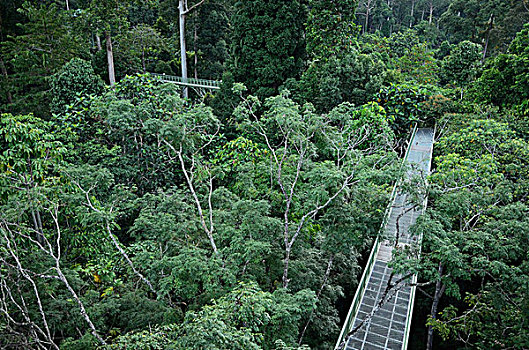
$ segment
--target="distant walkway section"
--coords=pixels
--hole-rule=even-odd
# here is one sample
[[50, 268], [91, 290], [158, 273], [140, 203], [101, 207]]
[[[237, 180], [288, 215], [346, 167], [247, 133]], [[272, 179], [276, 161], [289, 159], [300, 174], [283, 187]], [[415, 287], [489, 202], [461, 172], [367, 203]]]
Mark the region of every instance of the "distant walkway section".
[[202, 79], [190, 78], [185, 79], [179, 76], [167, 75], [165, 74], [149, 73], [154, 77], [167, 83], [172, 83], [183, 86], [199, 88], [206, 89], [216, 90], [220, 89], [221, 81], [211, 80]]
[[[412, 204], [407, 199], [407, 194], [398, 190], [398, 181], [392, 196], [392, 203], [386, 213], [382, 227], [382, 235], [375, 242], [338, 341], [335, 349], [358, 350], [405, 350], [407, 345], [414, 303], [416, 275], [410, 276], [402, 276], [394, 273], [388, 265], [394, 248], [420, 242], [421, 237], [411, 236], [408, 232], [409, 227], [414, 224], [417, 218], [426, 209], [426, 197], [420, 205]], [[434, 138], [434, 129], [424, 128], [414, 131], [404, 160], [411, 166], [405, 176], [428, 175], [430, 170]]]

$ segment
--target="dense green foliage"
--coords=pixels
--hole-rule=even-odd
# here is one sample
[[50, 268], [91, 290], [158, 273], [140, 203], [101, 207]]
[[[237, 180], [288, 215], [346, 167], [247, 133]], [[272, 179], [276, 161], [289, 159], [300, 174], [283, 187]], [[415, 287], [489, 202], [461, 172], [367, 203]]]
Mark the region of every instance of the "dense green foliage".
[[95, 94], [101, 93], [104, 85], [102, 81], [95, 73], [90, 63], [81, 59], [75, 58], [69, 62], [52, 78], [50, 83], [51, 87], [52, 100], [50, 106], [52, 113], [60, 113], [65, 110], [67, 106], [76, 102], [77, 96]]
[[232, 71], [236, 81], [242, 82], [259, 97], [267, 97], [277, 93], [280, 85], [288, 78], [297, 77], [301, 74], [306, 53], [304, 35], [305, 8], [299, 0], [281, 0], [264, 2], [259, 0], [248, 0], [235, 3], [231, 34], [233, 67]]
[[[411, 231], [423, 237], [423, 245], [396, 250], [391, 264], [402, 274], [418, 273], [418, 297], [410, 348], [422, 350], [429, 339], [435, 348], [528, 349], [529, 216], [529, 23], [528, 1], [470, 0], [360, 0], [276, 0], [42, 1], [4, 0], [0, 7], [0, 349], [264, 349], [287, 350], [329, 349], [334, 346], [371, 245], [377, 235], [393, 184], [408, 169], [400, 163], [413, 124], [436, 127], [437, 138], [431, 176], [414, 178], [403, 184], [412, 200], [428, 193], [428, 208]], [[223, 80], [219, 92], [191, 91], [189, 99], [180, 98], [180, 87], [153, 79], [147, 72], [181, 75], [178, 6], [186, 3], [184, 33], [189, 77]], [[113, 70], [117, 83], [106, 87]]]

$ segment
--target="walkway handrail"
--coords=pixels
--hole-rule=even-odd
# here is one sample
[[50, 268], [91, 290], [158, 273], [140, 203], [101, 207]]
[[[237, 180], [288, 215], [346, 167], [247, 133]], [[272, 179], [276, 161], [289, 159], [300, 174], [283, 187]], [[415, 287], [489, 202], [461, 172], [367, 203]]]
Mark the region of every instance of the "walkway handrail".
[[[406, 350], [408, 345], [409, 337], [411, 326], [411, 322], [414, 305], [416, 289], [417, 278], [417, 274], [413, 274], [411, 282], [411, 287], [410, 298], [411, 302], [408, 306], [408, 309], [406, 315], [406, 323], [404, 333], [404, 337], [402, 350]], [[421, 211], [421, 215], [424, 214], [427, 207], [428, 197], [426, 196], [424, 197]], [[431, 165], [433, 156], [433, 146], [430, 151], [428, 169], [431, 169]], [[435, 140], [435, 134], [436, 126], [434, 126], [433, 136]], [[419, 257], [421, 253], [421, 245], [419, 245]], [[422, 242], [422, 234], [419, 238], [419, 242]]]
[[[393, 209], [393, 203], [396, 196], [397, 189], [400, 182], [400, 177], [395, 183], [388, 202], [379, 231], [374, 243], [365, 268], [358, 285], [350, 308], [334, 349], [338, 349], [340, 345], [349, 331], [359, 308], [368, 280], [373, 268], [377, 254], [381, 244], [380, 237], [383, 233]], [[413, 139], [417, 131], [418, 126], [415, 123], [410, 137], [407, 150], [401, 163], [401, 170], [408, 157], [412, 144]]]
[[184, 79], [183, 77], [164, 74], [156, 73], [149, 73], [150, 75], [163, 81], [176, 83], [177, 84], [188, 86], [207, 88], [214, 89], [220, 89], [221, 81], [203, 79], [191, 78]]

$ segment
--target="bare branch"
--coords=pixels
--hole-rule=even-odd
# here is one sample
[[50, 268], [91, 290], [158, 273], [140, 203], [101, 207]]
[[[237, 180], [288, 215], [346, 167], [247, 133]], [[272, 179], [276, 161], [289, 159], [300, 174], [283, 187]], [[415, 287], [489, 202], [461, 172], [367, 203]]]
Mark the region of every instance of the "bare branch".
[[[128, 255], [122, 247], [120, 243], [112, 232], [108, 218], [98, 209], [93, 205], [92, 201], [89, 196], [90, 190], [87, 191], [83, 189], [79, 183], [75, 181], [72, 182], [78, 187], [78, 189], [84, 193], [87, 205], [90, 209], [99, 214], [103, 215], [103, 219], [105, 223], [105, 229], [114, 246], [119, 252], [122, 256], [127, 262], [134, 273], [136, 275], [148, 286], [150, 290], [153, 294], [157, 294], [150, 281], [141, 273], [136, 269], [132, 261]], [[54, 216], [54, 221], [56, 221], [56, 228], [59, 229], [58, 222]]]
[[[169, 148], [175, 152], [179, 160], [182, 172], [183, 172], [188, 188], [192, 195], [194, 199], [195, 203], [199, 216], [201, 224], [209, 239], [213, 250], [215, 254], [218, 254], [218, 250], [213, 236], [213, 231], [212, 210], [210, 210], [210, 226], [208, 229], [208, 225], [206, 222], [205, 216], [193, 182], [191, 177], [186, 168], [184, 159], [183, 158], [181, 146], [179, 150], [166, 140], [162, 140]], [[209, 191], [208, 198], [210, 198], [212, 190], [212, 180], [210, 176], [210, 185]]]
[[187, 0], [185, 1], [186, 7], [186, 9], [183, 14], [187, 14], [191, 12], [191, 11], [205, 2], [205, 0], [202, 0], [195, 4], [189, 8], [187, 8]]

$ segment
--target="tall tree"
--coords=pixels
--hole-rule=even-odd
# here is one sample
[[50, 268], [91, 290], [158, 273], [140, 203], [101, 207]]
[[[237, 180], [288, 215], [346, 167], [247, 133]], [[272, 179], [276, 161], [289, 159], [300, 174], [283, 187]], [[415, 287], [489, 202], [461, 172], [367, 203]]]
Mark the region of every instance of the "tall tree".
[[359, 3], [358, 9], [357, 16], [358, 18], [358, 15], [363, 16], [362, 29], [362, 33], [369, 33], [370, 31], [370, 24], [372, 20], [371, 17], [373, 11], [376, 7], [376, 1], [374, 0], [364, 0]]
[[340, 52], [349, 51], [356, 41], [355, 37], [359, 32], [354, 22], [357, 0], [352, 0], [336, 2], [332, 2], [321, 0], [311, 0], [309, 3], [309, 10], [306, 27], [307, 45], [308, 54], [313, 58], [324, 59], [328, 57], [331, 52], [335, 54]]
[[[447, 34], [449, 39], [453, 42], [459, 42], [464, 40], [468, 40], [481, 44], [490, 41], [488, 48], [492, 45], [493, 49], [503, 51], [507, 49], [510, 42], [515, 35], [529, 19], [529, 12], [524, 6], [524, 1], [515, 1], [511, 2], [496, 0], [492, 0], [480, 1], [476, 0], [468, 1], [454, 0], [440, 18], [440, 23], [441, 27]], [[490, 17], [495, 19], [493, 24]]]
[[461, 89], [460, 94], [462, 99], [464, 91], [469, 84], [475, 80], [480, 72], [481, 54], [482, 50], [481, 46], [468, 41], [463, 41], [453, 48], [449, 56], [445, 57], [442, 63], [442, 80], [446, 83], [451, 84]]
[[480, 101], [484, 101], [499, 106], [510, 106], [524, 103], [527, 99], [529, 95], [529, 89], [527, 84], [529, 80], [529, 50], [527, 49], [529, 42], [529, 26], [527, 23], [517, 35], [509, 47], [507, 53], [496, 56], [490, 63], [479, 78], [476, 84], [473, 88], [474, 95]]
[[195, 77], [198, 78], [221, 80], [226, 67], [226, 63], [229, 57], [228, 36], [231, 3], [226, 1], [218, 0], [214, 1], [210, 0], [199, 7], [188, 20], [189, 27], [187, 32], [192, 41], [193, 60], [191, 65]]
[[242, 82], [248, 87], [249, 91], [261, 97], [267, 97], [277, 93], [278, 89], [287, 78], [299, 77], [305, 62], [306, 52], [304, 35], [304, 24], [306, 20], [306, 7], [301, 0], [275, 0], [269, 1], [251, 0], [238, 2], [235, 6], [231, 27], [231, 47], [232, 61], [230, 69], [236, 81]]
[[[48, 108], [50, 99], [48, 82], [48, 78], [56, 72], [73, 57], [88, 57], [88, 47], [84, 45], [82, 36], [72, 30], [72, 19], [64, 10], [59, 9], [55, 3], [35, 5], [29, 2], [25, 2], [19, 11], [25, 18], [18, 28], [19, 35], [7, 38], [2, 44], [0, 57], [3, 63], [1, 63], [3, 79], [6, 83], [5, 87], [11, 97], [13, 103], [9, 108], [14, 111], [32, 113], [42, 116], [48, 113]], [[8, 71], [14, 79], [7, 79]]]
[[[262, 118], [257, 117], [254, 108], [255, 98], [251, 97], [243, 103], [244, 108], [237, 111], [247, 118], [245, 122], [247, 128], [257, 135], [266, 146], [271, 156], [274, 185], [280, 189], [283, 224], [283, 240], [284, 252], [282, 282], [283, 288], [288, 288], [290, 283], [289, 272], [294, 245], [311, 220], [324, 212], [336, 201], [342, 201], [346, 192], [363, 179], [359, 171], [366, 159], [375, 155], [377, 147], [388, 147], [392, 136], [383, 110], [377, 105], [368, 105], [364, 110], [356, 110], [349, 104], [338, 105], [337, 109], [352, 119], [337, 121], [338, 127], [332, 127], [310, 109], [302, 110], [283, 94], [277, 97], [270, 98], [265, 102], [268, 110]], [[316, 139], [321, 136], [328, 145], [328, 151], [333, 155], [328, 161], [319, 164], [313, 162], [318, 152]], [[380, 160], [384, 165], [392, 162], [383, 156]], [[297, 212], [298, 220], [292, 220], [293, 212]], [[320, 184], [315, 187], [314, 180]], [[370, 124], [374, 119], [379, 122]], [[339, 113], [331, 113], [337, 117]]]
[[105, 45], [108, 74], [108, 79], [110, 86], [114, 86], [116, 82], [113, 42], [113, 32], [128, 28], [128, 22], [126, 19], [127, 12], [130, 6], [130, 1], [107, 0], [99, 1], [93, 0], [90, 4], [88, 11], [89, 15], [89, 20], [96, 31], [96, 36], [99, 37], [99, 33], [102, 33], [105, 39]]

